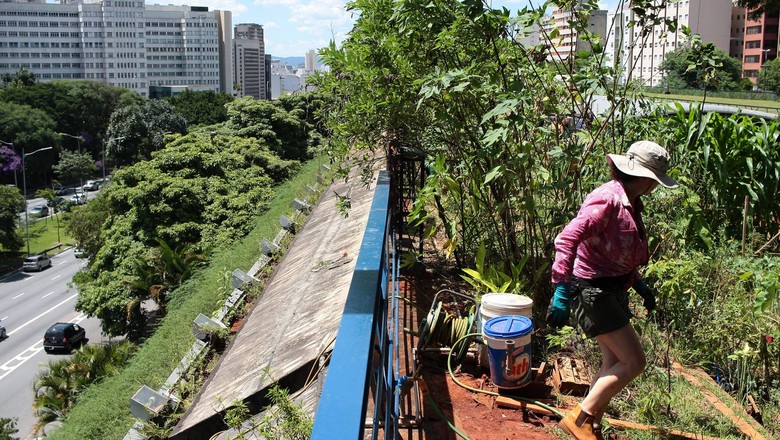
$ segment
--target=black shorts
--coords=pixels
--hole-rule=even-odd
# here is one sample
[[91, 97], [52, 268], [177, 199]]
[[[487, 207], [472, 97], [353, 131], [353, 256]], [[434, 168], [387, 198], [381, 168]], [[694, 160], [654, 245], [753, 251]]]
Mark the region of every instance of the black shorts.
[[628, 324], [633, 315], [629, 307], [628, 293], [625, 287], [628, 277], [619, 277], [588, 280], [574, 277], [572, 281], [572, 314], [575, 320], [587, 337], [591, 338], [614, 331]]

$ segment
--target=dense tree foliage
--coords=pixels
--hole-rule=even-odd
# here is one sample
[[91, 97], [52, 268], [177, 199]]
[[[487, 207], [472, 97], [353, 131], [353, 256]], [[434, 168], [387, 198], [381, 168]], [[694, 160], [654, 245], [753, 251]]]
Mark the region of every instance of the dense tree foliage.
[[182, 115], [190, 126], [199, 125], [210, 125], [227, 121], [227, 110], [225, 105], [233, 100], [232, 95], [210, 91], [197, 92], [186, 90], [183, 92], [167, 98], [175, 108], [178, 113]]
[[187, 124], [185, 120], [167, 100], [146, 100], [142, 104], [122, 107], [112, 114], [106, 135], [107, 139], [122, 138], [118, 141], [110, 142], [106, 147], [106, 159], [111, 161], [118, 165], [126, 165], [150, 158], [153, 152], [161, 149], [165, 144], [165, 135], [173, 133], [187, 133]]
[[[666, 54], [664, 59], [659, 68], [665, 75], [660, 85], [675, 89], [703, 89], [719, 91], [726, 91], [745, 90], [741, 78], [741, 63], [738, 59], [731, 57], [712, 43], [707, 43], [699, 46], [680, 48]], [[708, 65], [714, 68], [707, 68], [696, 60], [706, 56], [710, 61]]]
[[752, 10], [750, 15], [752, 19], [759, 18], [761, 14], [766, 13], [768, 17], [776, 17], [780, 11], [780, 3], [776, 0], [734, 0], [734, 3], [739, 6]]
[[248, 97], [234, 101], [228, 105], [228, 127], [235, 131], [236, 135], [243, 137], [250, 137], [263, 140], [273, 152], [283, 159], [296, 160], [305, 160], [311, 157], [309, 149], [309, 125], [299, 112], [291, 114], [278, 104], [268, 101], [255, 99]]
[[[51, 131], [83, 137], [84, 141], [80, 143], [81, 148], [91, 152], [94, 157], [100, 157], [102, 145], [100, 140], [108, 125], [111, 114], [117, 109], [134, 103], [139, 104], [143, 99], [140, 95], [128, 89], [113, 87], [101, 83], [90, 81], [62, 80], [4, 89], [0, 90], [0, 102], [28, 105], [43, 112], [55, 121]], [[76, 150], [78, 143], [76, 139], [67, 136], [62, 138], [63, 145], [72, 150]]]
[[0, 88], [9, 88], [29, 86], [35, 84], [37, 81], [34, 75], [30, 72], [24, 68], [20, 68], [15, 74], [5, 73], [2, 76], [2, 84], [0, 84]]
[[780, 93], [780, 58], [774, 58], [776, 59], [766, 62], [762, 67], [758, 83], [759, 86], [762, 90], [775, 92], [776, 93]]
[[60, 153], [59, 162], [52, 167], [53, 170], [62, 181], [80, 181], [93, 175], [97, 170], [95, 163], [91, 156], [88, 152], [73, 152], [65, 150]]
[[141, 300], [152, 297], [155, 293], [153, 286], [165, 284], [168, 289], [185, 280], [186, 273], [150, 276], [150, 270], [177, 266], [171, 262], [197, 261], [196, 255], [207, 255], [213, 249], [239, 237], [251, 226], [251, 219], [264, 209], [274, 183], [286, 179], [299, 162], [280, 160], [261, 140], [233, 136], [224, 130], [213, 133], [203, 130], [176, 138], [163, 149], [152, 153], [152, 158], [117, 170], [113, 176], [113, 183], [95, 200], [73, 214], [69, 231], [79, 242], [84, 244], [91, 256], [88, 268], [74, 278], [81, 292], [77, 305], [78, 309], [101, 319], [104, 331], [114, 336], [131, 331], [137, 336], [139, 314], [137, 306]]
[[0, 246], [7, 250], [16, 251], [20, 249], [24, 244], [23, 238], [17, 233], [17, 229], [19, 218], [19, 213], [25, 210], [26, 204], [24, 199], [18, 189], [14, 187], [0, 186]]

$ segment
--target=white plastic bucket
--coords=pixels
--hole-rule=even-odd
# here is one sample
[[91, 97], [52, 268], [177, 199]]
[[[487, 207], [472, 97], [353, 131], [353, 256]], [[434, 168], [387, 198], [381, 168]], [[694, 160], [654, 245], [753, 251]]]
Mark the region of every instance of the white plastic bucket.
[[488, 293], [481, 297], [478, 314], [479, 329], [483, 336], [483, 340], [484, 344], [479, 347], [479, 365], [484, 368], [489, 368], [487, 340], [484, 336], [485, 329], [485, 325], [490, 319], [501, 316], [514, 315], [525, 316], [532, 320], [533, 300], [528, 296], [510, 293]]
[[531, 379], [531, 370], [532, 354], [531, 337], [533, 330], [532, 320], [526, 316], [514, 315], [492, 318], [486, 323], [484, 333], [489, 349], [489, 365], [492, 382], [501, 388], [519, 388], [528, 384]]
[[493, 318], [500, 316], [513, 315], [520, 315], [532, 318], [533, 301], [530, 297], [523, 295], [508, 293], [489, 293], [482, 296], [479, 309], [480, 321], [480, 332], [484, 334], [484, 330], [486, 322]]

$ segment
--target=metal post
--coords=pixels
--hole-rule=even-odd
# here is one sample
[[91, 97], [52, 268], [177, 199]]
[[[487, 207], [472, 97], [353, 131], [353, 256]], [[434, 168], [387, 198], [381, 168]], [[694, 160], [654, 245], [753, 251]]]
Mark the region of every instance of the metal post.
[[28, 210], [26, 194], [26, 166], [25, 159], [28, 155], [32, 155], [41, 151], [50, 150], [54, 147], [47, 147], [39, 149], [27, 154], [24, 151], [24, 145], [22, 148], [22, 158], [23, 180], [23, 197], [25, 205], [25, 222], [26, 232], [27, 252], [27, 256], [30, 257], [30, 244], [29, 227]]
[[24, 145], [22, 148], [22, 160], [23, 182], [23, 196], [25, 207], [25, 219], [26, 235], [27, 255], [29, 258], [30, 254], [30, 245], [29, 232], [28, 209], [26, 195], [26, 174], [25, 159], [26, 155], [24, 151]]

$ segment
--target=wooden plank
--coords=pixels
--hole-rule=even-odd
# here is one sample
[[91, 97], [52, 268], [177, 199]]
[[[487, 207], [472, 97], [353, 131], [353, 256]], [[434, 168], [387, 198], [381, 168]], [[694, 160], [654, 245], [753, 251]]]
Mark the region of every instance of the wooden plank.
[[711, 405], [725, 416], [730, 419], [741, 432], [753, 440], [765, 440], [765, 436], [758, 432], [748, 420], [752, 421], [752, 419], [736, 401], [731, 402], [743, 410], [741, 415], [736, 414], [732, 408], [727, 405], [720, 399], [707, 389], [698, 376], [704, 374], [710, 380], [712, 379], [703, 371], [697, 375], [684, 368], [681, 364], [674, 362], [672, 366], [681, 376], [694, 386], [697, 387]]
[[672, 436], [695, 440], [723, 440], [719, 438], [676, 430], [669, 430], [650, 425], [648, 425], [615, 419], [605, 418], [611, 427], [618, 429], [629, 429], [654, 432], [666, 436]]
[[535, 404], [518, 400], [504, 396], [498, 396], [495, 402], [497, 406], [512, 409], [518, 409], [531, 412], [542, 415], [551, 416], [558, 416], [554, 412]]

